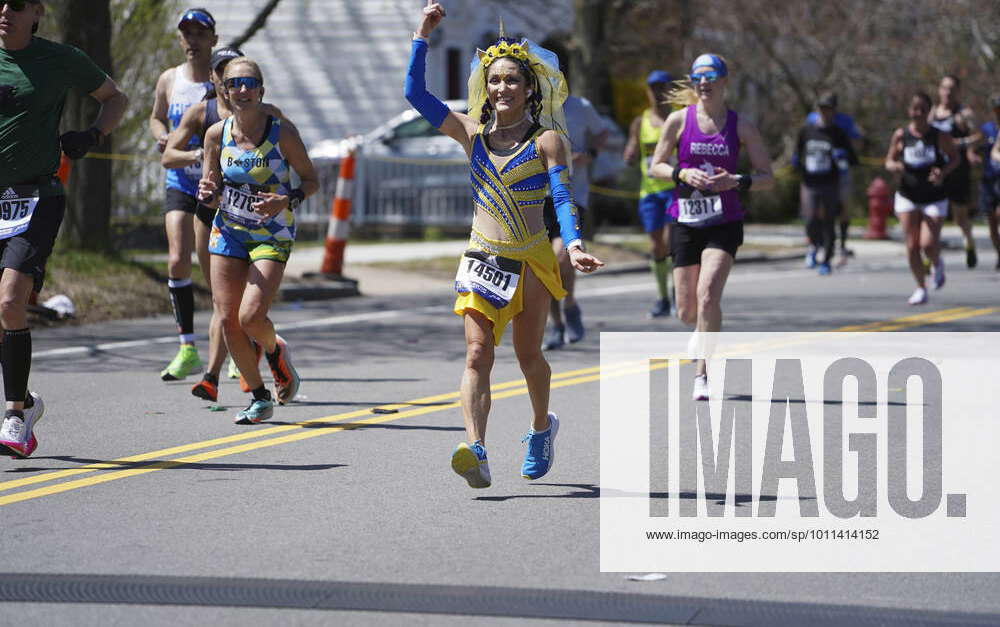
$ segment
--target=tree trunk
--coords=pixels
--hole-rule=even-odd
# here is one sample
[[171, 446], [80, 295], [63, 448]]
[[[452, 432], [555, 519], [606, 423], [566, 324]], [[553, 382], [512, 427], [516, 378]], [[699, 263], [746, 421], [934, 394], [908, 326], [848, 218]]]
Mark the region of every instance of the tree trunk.
[[607, 54], [607, 43], [605, 21], [614, 10], [614, 4], [603, 0], [574, 0], [574, 18], [573, 22], [574, 38], [572, 66], [574, 70], [573, 74], [574, 92], [590, 100], [597, 110], [605, 114], [611, 113], [613, 107], [612, 94]]
[[[110, 246], [110, 220], [112, 201], [112, 161], [106, 159], [86, 158], [74, 162], [67, 190], [67, 210], [61, 234], [62, 241], [74, 247], [92, 250], [107, 250]], [[112, 74], [111, 49], [112, 30], [111, 23], [110, 0], [89, 0], [85, 2], [68, 2], [64, 8], [64, 43], [81, 48], [105, 73]], [[62, 124], [63, 130], [86, 130], [92, 126], [98, 115], [100, 104], [87, 94], [71, 89], [67, 95]], [[111, 140], [105, 139], [92, 152], [112, 153]]]

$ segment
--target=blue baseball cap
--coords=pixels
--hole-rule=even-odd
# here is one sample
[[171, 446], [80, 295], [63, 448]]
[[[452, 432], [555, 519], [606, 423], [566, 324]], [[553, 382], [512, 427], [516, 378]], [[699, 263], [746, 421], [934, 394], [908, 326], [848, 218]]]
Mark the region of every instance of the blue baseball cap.
[[213, 16], [205, 8], [192, 8], [186, 10], [182, 13], [177, 26], [179, 28], [187, 22], [195, 22], [215, 32], [216, 23]]
[[725, 62], [719, 57], [713, 54], [702, 54], [695, 60], [691, 67], [691, 73], [693, 74], [698, 68], [708, 67], [713, 69], [721, 76], [727, 76], [727, 67]]
[[649, 73], [646, 80], [646, 84], [649, 85], [668, 83], [672, 83], [672, 78], [669, 73], [663, 70], [654, 70]]

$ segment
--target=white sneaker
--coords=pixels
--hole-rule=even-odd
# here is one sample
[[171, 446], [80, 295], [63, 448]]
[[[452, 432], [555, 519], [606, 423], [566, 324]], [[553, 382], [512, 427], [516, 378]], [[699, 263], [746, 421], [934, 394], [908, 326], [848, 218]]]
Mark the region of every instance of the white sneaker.
[[935, 290], [939, 290], [944, 286], [946, 278], [945, 275], [943, 259], [939, 255], [937, 262], [933, 265], [932, 272], [932, 281]]
[[709, 388], [707, 382], [707, 375], [703, 374], [704, 375], [697, 375], [694, 379], [693, 392], [692, 397], [694, 401], [704, 401], [709, 399]]
[[5, 447], [18, 456], [26, 457], [32, 453], [35, 447], [30, 444], [33, 435], [32, 430], [44, 413], [44, 404], [38, 393], [30, 392], [33, 403], [31, 408], [22, 409], [23, 418], [15, 415], [7, 415], [0, 426], [0, 446]]
[[908, 300], [908, 305], [917, 305], [924, 304], [928, 302], [928, 295], [926, 289], [918, 287], [911, 295]]

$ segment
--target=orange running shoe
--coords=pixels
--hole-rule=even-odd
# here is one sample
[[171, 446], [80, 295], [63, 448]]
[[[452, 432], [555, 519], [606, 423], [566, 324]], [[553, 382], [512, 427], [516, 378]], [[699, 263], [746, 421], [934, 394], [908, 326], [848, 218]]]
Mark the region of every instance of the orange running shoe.
[[202, 379], [201, 381], [192, 387], [191, 392], [194, 396], [208, 401], [215, 402], [218, 400], [218, 385], [206, 379]]
[[283, 338], [277, 335], [276, 348], [276, 354], [272, 359], [269, 355], [268, 359], [274, 382], [276, 400], [282, 405], [294, 400], [300, 386], [300, 377], [291, 362], [291, 357], [288, 345]]

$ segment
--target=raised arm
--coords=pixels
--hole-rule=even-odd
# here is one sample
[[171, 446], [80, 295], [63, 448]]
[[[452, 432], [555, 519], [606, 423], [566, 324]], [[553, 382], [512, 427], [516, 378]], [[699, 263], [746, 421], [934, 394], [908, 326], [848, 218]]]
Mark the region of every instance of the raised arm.
[[429, 0], [427, 6], [423, 8], [423, 18], [415, 34], [411, 47], [411, 55], [404, 87], [404, 94], [408, 102], [429, 122], [436, 128], [462, 145], [467, 155], [471, 153], [471, 139], [478, 128], [478, 123], [467, 115], [450, 111], [447, 106], [427, 90], [425, 82], [426, 58], [428, 47], [427, 38], [445, 15], [443, 5]]
[[161, 164], [166, 168], [182, 168], [199, 162], [203, 155], [203, 149], [199, 148], [192, 150], [186, 149], [191, 138], [197, 134], [204, 122], [206, 107], [205, 102], [203, 101], [192, 106], [185, 111], [177, 128], [170, 132], [161, 159]]

